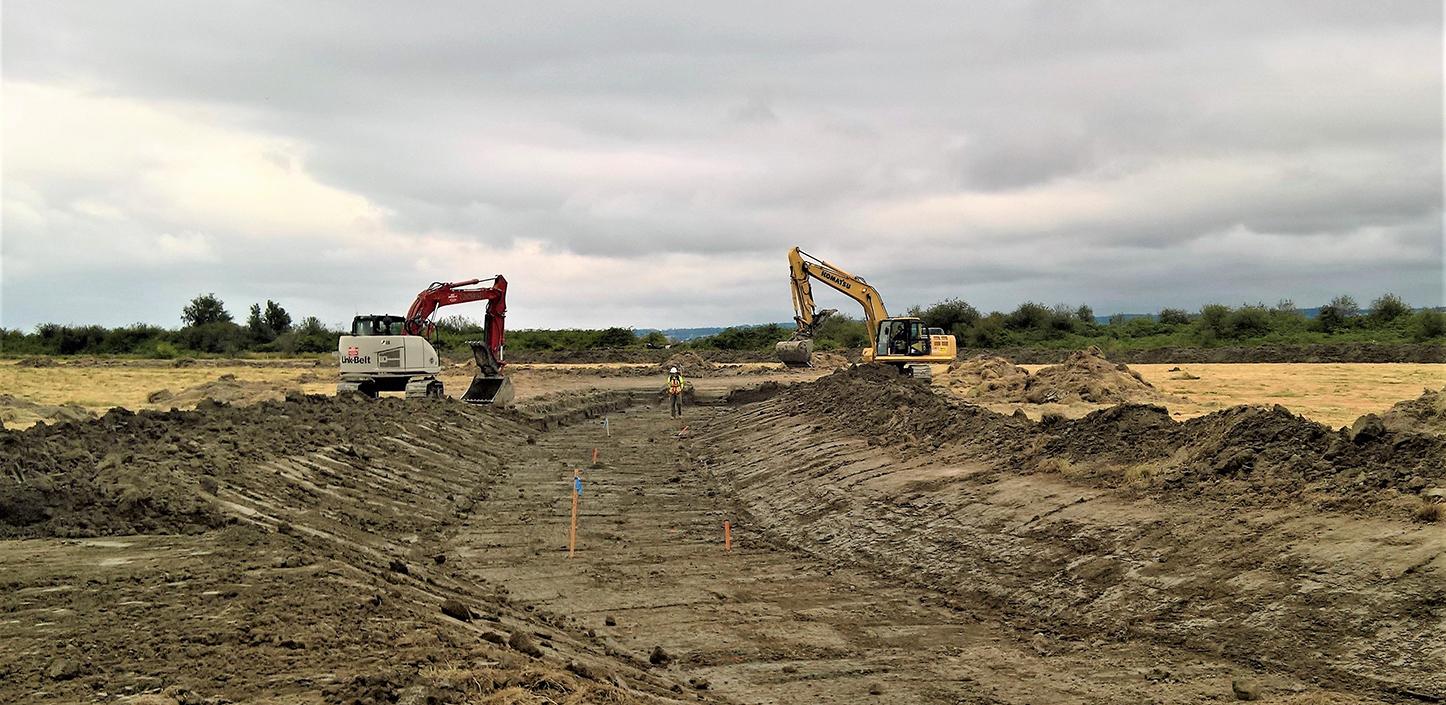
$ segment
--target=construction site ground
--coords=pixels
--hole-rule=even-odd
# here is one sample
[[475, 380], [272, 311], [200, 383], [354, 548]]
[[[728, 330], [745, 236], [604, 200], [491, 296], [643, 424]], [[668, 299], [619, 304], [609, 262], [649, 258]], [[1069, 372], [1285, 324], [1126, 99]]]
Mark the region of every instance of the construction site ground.
[[[1054, 426], [963, 405], [916, 382], [859, 372], [719, 370], [693, 376], [693, 403], [678, 421], [659, 403], [660, 375], [538, 365], [516, 376], [522, 407], [513, 412], [442, 402], [292, 396], [247, 406], [202, 402], [196, 412], [124, 412], [0, 434], [1, 480], [0, 702], [577, 703], [1198, 703], [1257, 697], [1276, 703], [1435, 702], [1446, 696], [1446, 528], [1418, 514], [1446, 484], [1441, 437], [1380, 431], [1359, 440], [1280, 410], [1220, 410], [1183, 425], [1147, 407], [1114, 407]], [[1391, 366], [1392, 401], [1416, 396], [1440, 371]], [[573, 475], [583, 477], [575, 555], [568, 557]], [[178, 391], [236, 372], [216, 368], [163, 386]], [[11, 379], [65, 368], [3, 369]], [[146, 376], [132, 397], [151, 396], [160, 385]], [[1232, 378], [1201, 365], [1194, 382]], [[1212, 403], [1253, 387], [1238, 381]]]

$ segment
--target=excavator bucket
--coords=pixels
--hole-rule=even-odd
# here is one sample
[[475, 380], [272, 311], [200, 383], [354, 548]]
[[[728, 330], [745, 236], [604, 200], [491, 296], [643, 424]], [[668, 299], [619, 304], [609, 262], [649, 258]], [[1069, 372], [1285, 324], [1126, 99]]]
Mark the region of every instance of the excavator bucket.
[[465, 402], [475, 404], [491, 404], [501, 406], [511, 405], [515, 394], [513, 384], [500, 371], [502, 364], [484, 341], [467, 341], [473, 352], [477, 367], [477, 371], [467, 390], [460, 399]]
[[473, 378], [469, 387], [460, 399], [465, 402], [475, 404], [491, 404], [501, 406], [510, 405], [514, 398], [515, 392], [513, 385], [507, 377], [500, 375], [483, 375], [479, 374]]
[[809, 367], [814, 341], [807, 339], [793, 340], [776, 343], [775, 349], [778, 359], [789, 367]]

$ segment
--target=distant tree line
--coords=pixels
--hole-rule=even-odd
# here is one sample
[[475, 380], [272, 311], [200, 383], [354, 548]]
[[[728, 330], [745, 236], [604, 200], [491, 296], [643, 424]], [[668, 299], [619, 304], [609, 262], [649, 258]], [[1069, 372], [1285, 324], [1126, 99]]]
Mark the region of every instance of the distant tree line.
[[32, 333], [0, 328], [0, 353], [7, 355], [124, 355], [164, 359], [200, 355], [233, 355], [245, 352], [291, 354], [319, 353], [335, 350], [339, 331], [329, 328], [315, 317], [307, 317], [294, 325], [291, 314], [275, 301], [252, 304], [245, 325], [237, 324], [221, 300], [212, 293], [196, 296], [182, 308], [180, 329], [170, 329], [148, 324], [136, 324], [113, 328], [97, 325], [72, 326], [49, 323], [39, 325]]
[[[988, 348], [1015, 347], [1073, 348], [1094, 345], [1109, 348], [1193, 347], [1320, 342], [1446, 342], [1446, 313], [1433, 309], [1415, 310], [1395, 294], [1384, 294], [1363, 310], [1351, 296], [1337, 296], [1310, 319], [1287, 300], [1277, 304], [1207, 305], [1195, 312], [1168, 307], [1151, 316], [1116, 316], [1100, 323], [1089, 306], [1026, 302], [1011, 311], [985, 314], [961, 299], [948, 299], [927, 307], [912, 307], [908, 313], [956, 336], [962, 347]], [[250, 353], [311, 354], [335, 351], [339, 333], [311, 315], [294, 324], [292, 315], [274, 300], [250, 304], [245, 324], [238, 324], [220, 299], [211, 293], [199, 295], [184, 306], [178, 330], [145, 324], [116, 327], [43, 324], [31, 332], [0, 328], [0, 355], [122, 355], [159, 358]], [[656, 330], [640, 336], [631, 328], [615, 327], [602, 329], [508, 330], [507, 348], [514, 351], [547, 351], [667, 346], [668, 338]], [[732, 350], [766, 350], [794, 333], [790, 325], [735, 326], [673, 347]], [[815, 339], [819, 350], [858, 348], [868, 343], [865, 324], [858, 319], [836, 314], [820, 325]], [[439, 320], [434, 343], [439, 351], [466, 354], [466, 341], [481, 337], [481, 324], [457, 315]]]
[[[949, 299], [927, 307], [914, 306], [907, 313], [955, 336], [961, 347], [982, 348], [1025, 347], [1081, 348], [1091, 345], [1115, 348], [1201, 347], [1282, 343], [1347, 342], [1378, 342], [1387, 343], [1441, 341], [1446, 337], [1446, 313], [1432, 308], [1417, 311], [1395, 294], [1384, 294], [1363, 310], [1350, 295], [1337, 296], [1310, 319], [1288, 299], [1269, 307], [1261, 303], [1233, 306], [1211, 303], [1194, 312], [1168, 307], [1153, 315], [1131, 317], [1117, 314], [1101, 324], [1089, 305], [1023, 303], [1010, 312], [983, 313], [962, 299]], [[726, 349], [764, 349], [791, 336], [791, 328], [776, 324], [730, 328], [712, 336], [691, 341], [692, 346]], [[844, 316], [833, 316], [821, 326], [815, 338], [818, 349], [858, 348], [867, 342], [864, 322]]]

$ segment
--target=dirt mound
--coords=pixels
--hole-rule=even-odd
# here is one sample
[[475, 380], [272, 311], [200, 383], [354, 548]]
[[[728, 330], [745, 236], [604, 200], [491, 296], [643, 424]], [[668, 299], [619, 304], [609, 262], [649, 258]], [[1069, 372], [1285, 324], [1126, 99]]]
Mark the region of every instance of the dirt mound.
[[298, 389], [271, 382], [263, 382], [237, 379], [233, 374], [225, 374], [215, 380], [195, 386], [174, 394], [167, 390], [158, 390], [148, 395], [147, 400], [151, 404], [166, 405], [178, 408], [195, 406], [205, 400], [237, 405], [248, 405], [268, 401], [281, 401], [290, 393], [301, 393]]
[[60, 363], [52, 357], [27, 357], [20, 360], [15, 364], [19, 367], [30, 368], [40, 368], [57, 367]]
[[848, 358], [843, 355], [833, 352], [824, 351], [822, 352], [814, 352], [810, 359], [810, 366], [817, 369], [837, 369], [849, 366], [851, 362]]
[[72, 403], [57, 406], [40, 403], [7, 394], [0, 394], [0, 424], [14, 424], [21, 425], [33, 422], [60, 422], [85, 420], [93, 418], [93, 414], [83, 407]]
[[810, 383], [790, 386], [778, 399], [793, 414], [806, 413], [820, 417], [836, 430], [853, 435], [861, 434], [873, 445], [903, 445], [906, 453], [924, 453], [947, 442], [967, 438], [1011, 448], [1022, 441], [1024, 432], [1032, 423], [934, 393], [926, 381], [901, 376], [895, 367], [868, 363], [839, 370]]
[[1076, 401], [1100, 404], [1155, 401], [1163, 396], [1138, 373], [1129, 369], [1125, 364], [1108, 361], [1098, 347], [1093, 347], [1072, 353], [1061, 364], [1040, 369], [1029, 380], [1024, 393], [1024, 400], [1033, 403], [1066, 403]]
[[666, 374], [673, 367], [677, 367], [684, 376], [704, 376], [719, 369], [717, 365], [705, 359], [696, 352], [688, 351], [673, 355], [659, 365], [657, 369]]
[[1446, 435], [1446, 388], [1439, 390], [1425, 389], [1419, 398], [1398, 402], [1382, 416], [1383, 425], [1389, 431], [1401, 433], [1419, 433], [1439, 435]]
[[1022, 400], [1030, 380], [1028, 371], [1001, 357], [980, 355], [966, 360], [957, 360], [949, 365], [948, 371], [939, 380], [950, 392], [967, 399]]

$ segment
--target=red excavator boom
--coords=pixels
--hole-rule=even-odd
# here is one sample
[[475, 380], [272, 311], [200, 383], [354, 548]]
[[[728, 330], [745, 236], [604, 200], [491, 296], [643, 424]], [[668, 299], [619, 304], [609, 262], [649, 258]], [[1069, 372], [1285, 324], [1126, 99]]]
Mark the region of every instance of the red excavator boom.
[[[418, 294], [408, 310], [404, 324], [404, 334], [421, 336], [430, 340], [435, 333], [436, 323], [432, 317], [438, 309], [444, 306], [486, 300], [488, 304], [483, 320], [484, 340], [472, 345], [479, 364], [492, 374], [497, 374], [505, 364], [502, 359], [502, 351], [505, 340], [505, 321], [507, 280], [500, 274], [488, 279], [474, 279], [457, 282], [436, 282]], [[478, 350], [479, 345], [485, 349], [486, 356], [485, 365], [482, 350]]]

